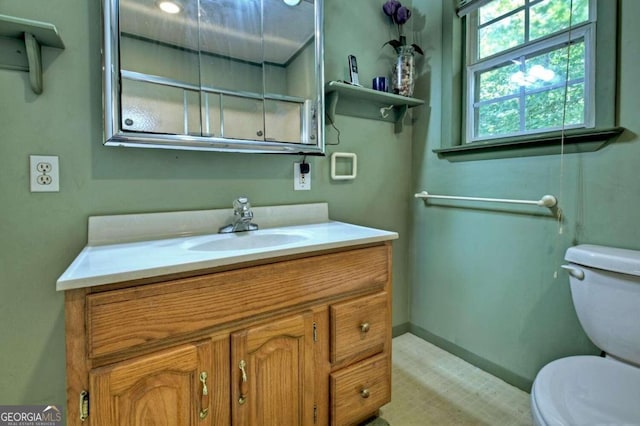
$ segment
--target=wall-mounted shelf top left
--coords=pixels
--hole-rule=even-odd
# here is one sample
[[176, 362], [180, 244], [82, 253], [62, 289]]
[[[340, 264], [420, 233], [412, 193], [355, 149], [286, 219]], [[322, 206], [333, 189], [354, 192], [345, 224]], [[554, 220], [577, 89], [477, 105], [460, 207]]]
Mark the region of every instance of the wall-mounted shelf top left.
[[0, 68], [5, 69], [29, 72], [31, 88], [37, 94], [42, 93], [43, 87], [41, 52], [41, 46], [45, 46], [64, 49], [64, 44], [56, 28], [53, 24], [25, 19], [0, 14]]

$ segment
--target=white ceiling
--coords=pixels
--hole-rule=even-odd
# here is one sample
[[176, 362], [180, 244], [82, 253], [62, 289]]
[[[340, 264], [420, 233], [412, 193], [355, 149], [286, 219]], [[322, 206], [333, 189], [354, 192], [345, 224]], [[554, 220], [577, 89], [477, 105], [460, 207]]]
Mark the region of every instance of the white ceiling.
[[[171, 15], [161, 11], [157, 6], [155, 0], [120, 0], [120, 32], [131, 34], [176, 46], [220, 55], [253, 62], [269, 62], [283, 65], [314, 36], [314, 4], [307, 0], [294, 7], [286, 6], [282, 0], [200, 0], [198, 9], [198, 0], [181, 0], [183, 9], [179, 14]], [[264, 39], [261, 35], [261, 25], [264, 25]], [[261, 8], [264, 12], [263, 24], [260, 15]], [[198, 15], [201, 21], [198, 26]]]

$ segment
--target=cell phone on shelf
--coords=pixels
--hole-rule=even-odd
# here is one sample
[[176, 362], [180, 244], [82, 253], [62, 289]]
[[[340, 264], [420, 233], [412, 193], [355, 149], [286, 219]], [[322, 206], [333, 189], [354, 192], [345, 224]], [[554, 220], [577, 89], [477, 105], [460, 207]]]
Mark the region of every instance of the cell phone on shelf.
[[358, 75], [358, 69], [356, 57], [353, 55], [349, 55], [348, 58], [349, 65], [350, 83], [354, 85], [360, 85]]

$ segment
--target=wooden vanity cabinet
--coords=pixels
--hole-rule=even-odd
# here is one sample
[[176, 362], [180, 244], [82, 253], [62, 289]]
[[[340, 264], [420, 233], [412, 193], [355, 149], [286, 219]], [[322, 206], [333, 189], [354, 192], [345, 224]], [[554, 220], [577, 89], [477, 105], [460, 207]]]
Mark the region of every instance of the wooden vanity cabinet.
[[92, 417], [91, 425], [139, 425], [143, 424], [184, 426], [197, 424], [209, 426], [209, 376], [211, 361], [211, 344], [205, 341], [198, 344], [187, 344], [134, 359], [95, 369], [89, 372], [91, 404], [90, 409]]
[[391, 324], [390, 319], [391, 287], [391, 244], [385, 243], [294, 256], [194, 273], [188, 276], [120, 283], [65, 291], [67, 361], [67, 424], [72, 425], [246, 425], [250, 426], [315, 425], [354, 425], [374, 415], [391, 397]]
[[391, 370], [390, 357], [387, 351], [390, 333], [389, 324], [388, 293], [382, 292], [330, 305], [331, 343], [331, 358], [332, 367], [330, 375], [331, 425], [350, 425], [364, 420], [381, 406], [390, 401], [391, 393]]
[[274, 426], [287, 425], [312, 425], [314, 420], [314, 365], [313, 320], [311, 311], [256, 326], [231, 334], [232, 354], [231, 358], [232, 372], [232, 410], [233, 425], [254, 425]]

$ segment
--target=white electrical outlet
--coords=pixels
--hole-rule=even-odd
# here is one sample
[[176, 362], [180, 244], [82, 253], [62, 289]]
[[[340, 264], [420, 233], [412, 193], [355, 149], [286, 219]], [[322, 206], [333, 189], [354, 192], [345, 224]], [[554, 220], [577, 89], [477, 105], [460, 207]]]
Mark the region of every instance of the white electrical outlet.
[[58, 156], [52, 156], [30, 155], [30, 188], [31, 192], [59, 192], [59, 161]]
[[294, 190], [311, 190], [311, 175], [310, 171], [304, 174], [300, 172], [300, 163], [294, 163]]

